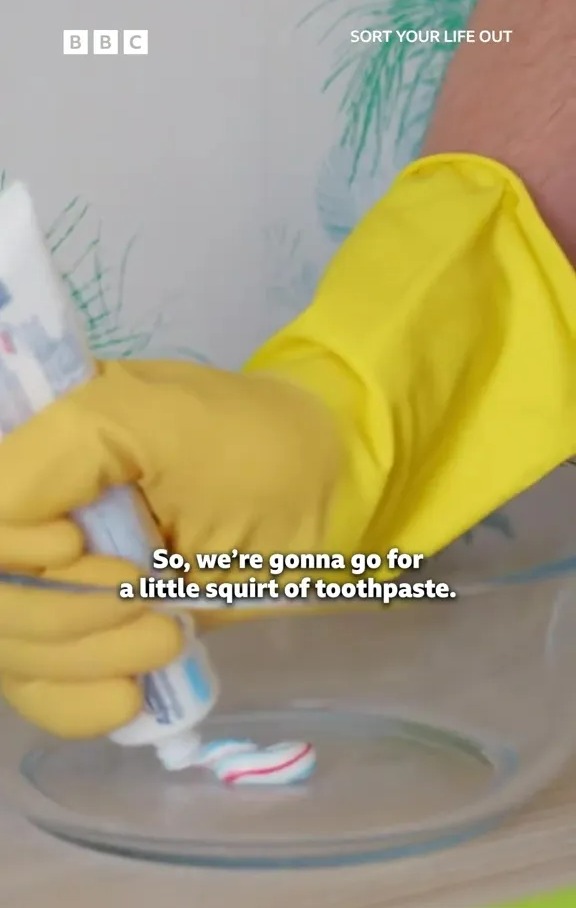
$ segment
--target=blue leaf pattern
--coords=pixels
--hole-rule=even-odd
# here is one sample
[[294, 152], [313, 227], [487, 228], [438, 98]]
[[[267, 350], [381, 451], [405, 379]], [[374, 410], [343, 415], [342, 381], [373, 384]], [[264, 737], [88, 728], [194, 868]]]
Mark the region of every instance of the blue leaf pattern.
[[313, 260], [307, 249], [306, 242], [302, 232], [298, 230], [293, 231], [286, 224], [277, 223], [266, 230], [264, 237], [268, 269], [267, 280], [267, 302], [286, 311], [288, 317], [294, 316], [310, 303], [320, 276], [321, 265]]

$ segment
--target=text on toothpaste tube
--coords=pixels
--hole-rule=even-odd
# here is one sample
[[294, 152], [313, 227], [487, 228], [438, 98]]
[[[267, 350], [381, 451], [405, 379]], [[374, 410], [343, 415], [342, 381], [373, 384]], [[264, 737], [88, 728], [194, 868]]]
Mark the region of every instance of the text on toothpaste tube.
[[[283, 599], [302, 600], [312, 596], [320, 600], [351, 599], [355, 598], [379, 600], [385, 605], [396, 599], [455, 598], [457, 594], [448, 584], [430, 579], [413, 582], [379, 581], [371, 575], [385, 565], [389, 570], [419, 570], [426, 557], [421, 554], [406, 554], [394, 547], [382, 556], [378, 553], [357, 553], [347, 558], [341, 554], [285, 554], [277, 553], [266, 556], [256, 553], [244, 553], [234, 549], [228, 553], [212, 553], [196, 554], [193, 565], [178, 553], [171, 553], [166, 549], [155, 549], [151, 566], [154, 571], [170, 570], [179, 572], [180, 576], [170, 577], [153, 576], [141, 577], [137, 585], [126, 582], [119, 585], [120, 598], [213, 600], [215, 607], [230, 607], [240, 600], [263, 599]], [[298, 580], [282, 582], [282, 574], [294, 571], [329, 572], [344, 570], [354, 577], [353, 581], [340, 583], [301, 575]], [[262, 581], [250, 575], [247, 580], [234, 581], [224, 580], [201, 582], [202, 572], [218, 573], [221, 577], [231, 570], [249, 572], [265, 572], [269, 579]], [[198, 581], [189, 582], [185, 575], [198, 574]]]

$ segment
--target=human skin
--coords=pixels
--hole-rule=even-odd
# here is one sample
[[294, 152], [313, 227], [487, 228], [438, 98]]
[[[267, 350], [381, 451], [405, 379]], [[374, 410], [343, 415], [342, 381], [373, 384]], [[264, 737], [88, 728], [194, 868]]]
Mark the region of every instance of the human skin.
[[472, 29], [512, 29], [510, 43], [460, 44], [449, 66], [421, 152], [426, 155], [448, 152], [469, 152], [490, 157], [508, 166], [524, 181], [546, 223], [572, 264], [576, 266], [576, 20], [574, 0], [524, 0], [516, 4], [504, 0], [479, 0], [468, 27]]

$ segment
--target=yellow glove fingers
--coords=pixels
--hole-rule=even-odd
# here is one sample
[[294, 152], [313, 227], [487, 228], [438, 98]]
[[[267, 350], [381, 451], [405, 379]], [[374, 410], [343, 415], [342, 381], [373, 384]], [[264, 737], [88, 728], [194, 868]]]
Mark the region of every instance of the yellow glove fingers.
[[182, 652], [184, 645], [183, 633], [178, 623], [168, 616], [152, 613], [145, 613], [135, 620], [117, 627], [74, 640], [57, 641], [48, 645], [28, 639], [9, 639], [0, 637], [0, 672], [31, 679], [40, 677], [48, 680], [65, 682], [72, 681], [78, 682], [134, 676], [164, 667]]
[[[109, 591], [97, 592], [70, 592], [13, 585], [0, 584], [0, 638], [0, 647], [10, 648], [16, 645], [14, 638], [45, 644], [49, 642], [62, 643], [112, 628], [132, 620], [144, 612], [143, 602], [138, 599], [121, 599]], [[104, 570], [98, 579], [110, 580], [111, 576], [119, 576], [122, 562], [114, 563], [114, 559], [94, 558], [83, 559], [73, 568], [50, 573], [51, 577], [69, 582], [95, 583], [98, 576], [97, 564], [104, 565]], [[79, 569], [86, 561], [90, 566], [89, 571]], [[130, 574], [136, 574], [135, 568], [129, 567]]]
[[5, 569], [35, 569], [39, 567], [58, 567], [75, 561], [82, 553], [84, 542], [81, 531], [70, 521], [62, 519], [35, 526], [10, 526], [0, 523], [0, 566]]
[[142, 709], [142, 694], [138, 683], [129, 679], [113, 679], [96, 682], [65, 684], [43, 680], [23, 680], [5, 674], [0, 681], [0, 689], [7, 702], [23, 717], [38, 727], [61, 738], [75, 739], [92, 738], [107, 734], [131, 721]]
[[44, 575], [50, 579], [71, 584], [80, 584], [88, 586], [99, 586], [105, 588], [117, 588], [122, 582], [129, 582], [136, 586], [143, 572], [131, 563], [122, 559], [109, 556], [87, 554], [72, 564], [48, 569]]
[[127, 458], [115, 450], [121, 430], [116, 427], [111, 451], [106, 448], [106, 427], [100, 425], [75, 399], [86, 392], [84, 388], [66, 397], [57, 401], [5, 438], [0, 445], [0, 520], [9, 523], [36, 523], [64, 515], [77, 508], [94, 502], [107, 487], [133, 482], [138, 478], [136, 466], [129, 466]]
[[56, 590], [40, 590], [24, 587], [0, 585], [0, 636], [8, 639], [0, 641], [0, 646], [13, 644], [10, 638], [21, 638], [42, 643], [61, 643], [111, 628], [135, 618], [144, 611], [142, 602], [137, 600], [120, 600], [109, 593], [66, 593]]

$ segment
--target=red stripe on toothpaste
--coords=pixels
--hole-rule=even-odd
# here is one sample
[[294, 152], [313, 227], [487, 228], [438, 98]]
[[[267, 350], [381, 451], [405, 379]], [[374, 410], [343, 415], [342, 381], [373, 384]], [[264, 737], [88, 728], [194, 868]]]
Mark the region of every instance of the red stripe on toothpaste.
[[246, 770], [231, 771], [222, 776], [222, 781], [228, 784], [233, 784], [243, 778], [258, 776], [268, 776], [290, 768], [307, 756], [312, 752], [312, 745], [308, 743], [298, 753], [288, 760], [270, 767]]

